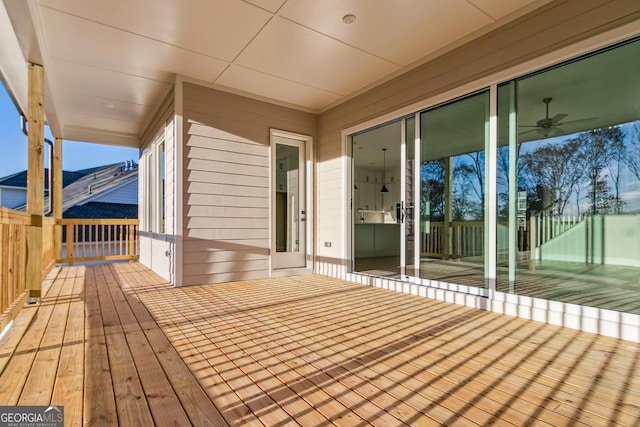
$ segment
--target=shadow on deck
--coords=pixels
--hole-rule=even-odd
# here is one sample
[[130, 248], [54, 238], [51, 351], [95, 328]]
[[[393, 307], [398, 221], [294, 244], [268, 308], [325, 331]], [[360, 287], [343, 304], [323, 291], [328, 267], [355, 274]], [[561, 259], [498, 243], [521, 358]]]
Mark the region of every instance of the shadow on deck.
[[638, 425], [640, 417], [640, 345], [632, 343], [319, 276], [256, 280], [217, 285], [174, 288], [138, 263], [56, 268], [47, 280], [42, 305], [24, 309], [0, 343], [0, 405], [64, 405], [66, 424], [137, 425], [467, 425]]

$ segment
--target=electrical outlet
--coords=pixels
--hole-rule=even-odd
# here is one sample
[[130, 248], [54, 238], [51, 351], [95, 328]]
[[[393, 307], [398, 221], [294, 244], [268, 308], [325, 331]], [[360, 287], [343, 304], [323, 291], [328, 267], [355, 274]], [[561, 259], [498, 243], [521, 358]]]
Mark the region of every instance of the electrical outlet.
[[328, 248], [332, 247], [332, 242], [324, 242], [324, 246]]

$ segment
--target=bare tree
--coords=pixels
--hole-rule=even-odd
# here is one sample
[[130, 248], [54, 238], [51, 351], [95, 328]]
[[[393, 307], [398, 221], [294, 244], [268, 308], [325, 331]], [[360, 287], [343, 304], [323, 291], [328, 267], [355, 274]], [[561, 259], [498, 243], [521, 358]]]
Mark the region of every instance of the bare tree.
[[[444, 160], [440, 159], [423, 162], [421, 166], [421, 200], [420, 213], [423, 220], [429, 217], [434, 221], [442, 221], [444, 217], [444, 189], [445, 169]], [[429, 212], [427, 212], [427, 206], [429, 206]]]
[[[622, 206], [619, 191], [619, 186], [621, 170], [620, 163], [624, 161], [626, 153], [626, 148], [624, 144], [624, 134], [618, 125], [580, 133], [574, 140], [578, 143], [578, 155], [580, 164], [591, 188], [589, 192], [590, 203], [589, 214], [610, 213], [621, 210]], [[612, 196], [607, 182], [611, 172], [616, 194]], [[616, 165], [613, 169], [610, 165]]]
[[521, 159], [526, 169], [524, 173], [528, 182], [528, 192], [531, 196], [532, 203], [537, 201], [539, 210], [548, 212], [555, 215], [562, 215], [567, 204], [571, 199], [582, 175], [582, 171], [577, 161], [579, 142], [575, 139], [556, 143], [548, 143], [521, 155]]
[[484, 167], [485, 155], [483, 150], [479, 152], [469, 153], [454, 158], [453, 186], [452, 205], [459, 220], [468, 219], [479, 220], [483, 218], [485, 193], [484, 182]]
[[630, 172], [640, 181], [640, 123], [636, 122], [633, 126], [632, 134], [630, 138], [630, 143], [627, 149], [627, 154], [625, 157], [625, 163]]

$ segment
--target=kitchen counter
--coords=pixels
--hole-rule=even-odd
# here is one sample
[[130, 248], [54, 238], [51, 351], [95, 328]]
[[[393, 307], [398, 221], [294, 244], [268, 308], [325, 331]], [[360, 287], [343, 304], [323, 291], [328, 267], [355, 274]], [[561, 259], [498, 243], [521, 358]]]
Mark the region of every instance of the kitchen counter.
[[396, 223], [355, 223], [355, 258], [361, 258], [370, 257], [397, 256], [400, 254], [400, 224]]

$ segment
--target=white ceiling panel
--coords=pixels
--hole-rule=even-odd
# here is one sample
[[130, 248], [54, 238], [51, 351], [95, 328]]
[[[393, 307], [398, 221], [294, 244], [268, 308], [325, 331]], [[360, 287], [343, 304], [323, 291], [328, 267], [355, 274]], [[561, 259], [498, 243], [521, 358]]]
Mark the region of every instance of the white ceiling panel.
[[[48, 120], [57, 137], [122, 145], [140, 145], [140, 136], [177, 75], [211, 84], [218, 88], [306, 110], [320, 111], [347, 99], [373, 85], [509, 21], [544, 4], [550, 0], [133, 0], [3, 0], [12, 31], [0, 31], [3, 52], [19, 52], [24, 57], [0, 63], [0, 71], [10, 92], [25, 86], [15, 72], [16, 64], [32, 61], [45, 66], [47, 102], [45, 106]], [[355, 22], [348, 26], [341, 18], [347, 14], [355, 14]], [[14, 94], [14, 99], [24, 99], [24, 94]]]
[[316, 110], [339, 100], [341, 96], [337, 94], [325, 91], [271, 75], [249, 69], [239, 66], [231, 65], [215, 83], [241, 91], [247, 91], [271, 99], [279, 99], [288, 104], [302, 106], [312, 110]]
[[239, 65], [277, 76], [319, 89], [343, 95], [351, 93], [355, 87], [360, 88], [400, 69], [397, 65], [383, 59], [361, 51], [339, 41], [282, 18], [275, 18], [243, 52], [235, 62]]
[[262, 9], [239, 0], [218, 0], [212, 1], [190, 0], [107, 0], [41, 0], [42, 5], [93, 22], [98, 22], [113, 28], [202, 54], [226, 61], [232, 61], [273, 15]]
[[112, 102], [116, 101], [128, 103], [156, 105], [157, 99], [167, 93], [171, 83], [161, 82], [128, 74], [124, 75], [115, 72], [60, 60], [54, 61], [58, 79], [63, 88], [69, 88], [74, 92], [94, 97], [99, 105], [107, 101]]
[[[139, 131], [139, 126], [134, 121], [126, 120], [120, 120], [113, 118], [102, 116], [78, 113], [72, 113], [67, 115], [70, 123], [82, 123], [86, 129], [95, 129], [105, 131], [113, 129], [117, 129], [117, 133], [136, 135]], [[79, 124], [77, 128], [81, 128]]]
[[[290, 0], [281, 11], [281, 15], [303, 25], [396, 64], [405, 66], [450, 44], [452, 40], [458, 40], [493, 22], [488, 16], [465, 0], [418, 0], [398, 1], [376, 0], [360, 0], [347, 2], [340, 0]], [[353, 14], [356, 18], [352, 24], [345, 24], [341, 18], [347, 14]]]
[[[50, 55], [56, 59], [61, 59], [126, 74], [130, 74], [160, 81], [172, 82], [176, 73], [211, 82], [223, 71], [227, 64], [219, 60], [127, 32], [44, 8], [43, 13]], [[69, 31], [64, 29], [74, 29]]]
[[104, 119], [130, 123], [128, 126], [128, 131], [139, 132], [141, 131], [139, 124], [142, 119], [146, 119], [148, 115], [154, 111], [155, 106], [146, 106], [138, 104], [128, 103], [115, 101], [108, 104], [98, 103], [94, 102], [95, 98], [76, 92], [64, 92], [64, 104], [67, 111], [70, 116], [81, 116], [85, 119], [90, 116], [93, 122], [99, 122]]
[[272, 13], [276, 13], [282, 6], [286, 0], [245, 0], [249, 3], [255, 5]]

